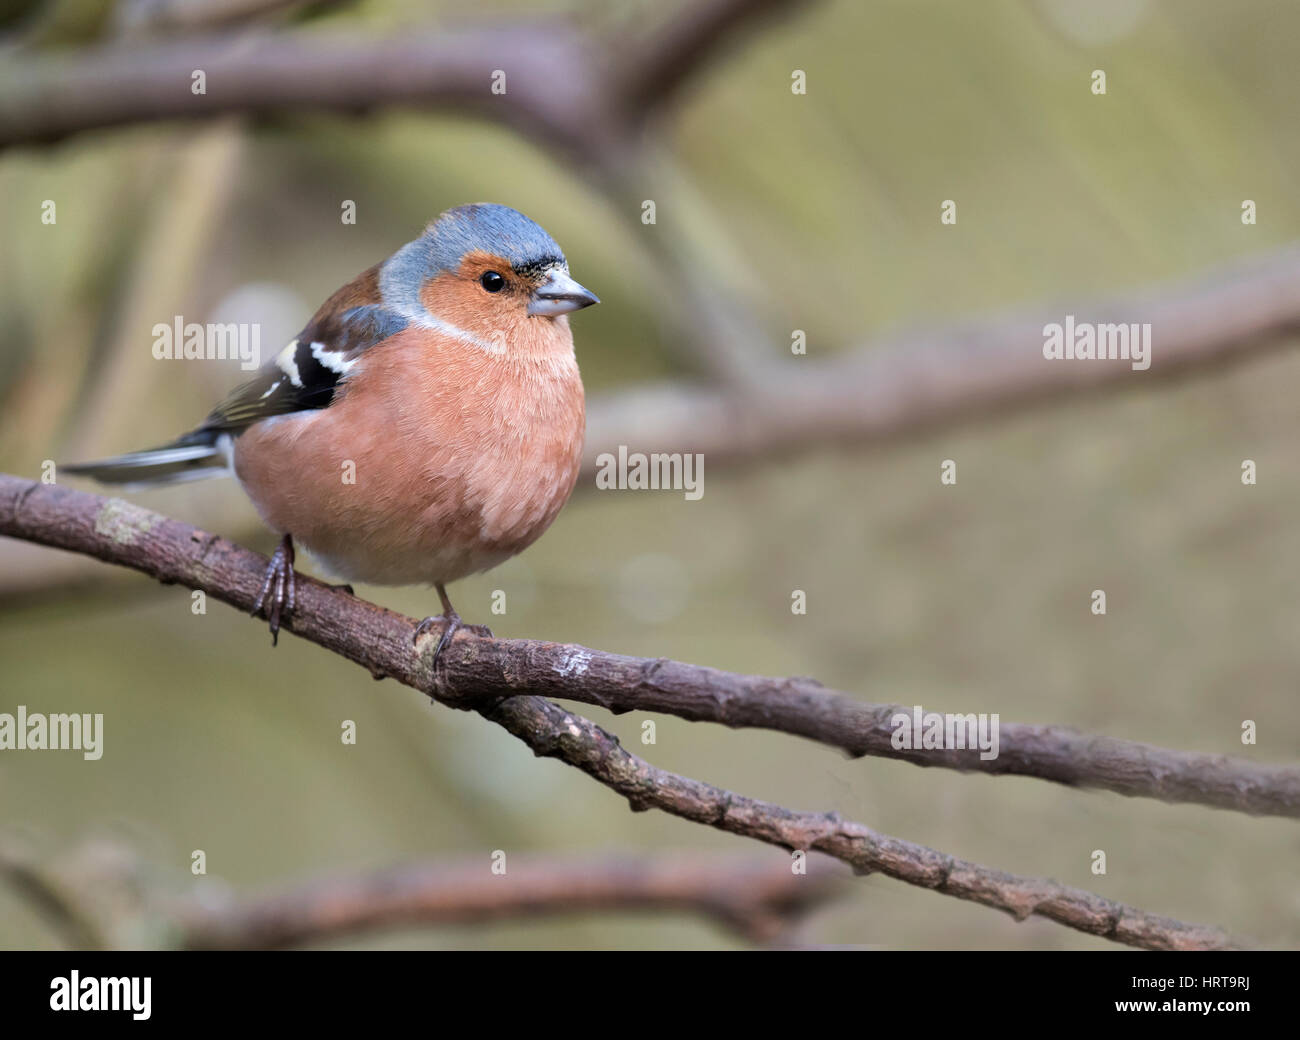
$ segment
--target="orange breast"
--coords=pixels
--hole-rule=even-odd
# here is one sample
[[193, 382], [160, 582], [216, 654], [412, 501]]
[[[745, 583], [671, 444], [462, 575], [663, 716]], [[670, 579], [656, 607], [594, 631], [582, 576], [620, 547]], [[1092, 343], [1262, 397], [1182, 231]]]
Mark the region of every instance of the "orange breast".
[[535, 329], [535, 342], [513, 343], [507, 353], [492, 353], [426, 330], [411, 328], [371, 349], [329, 408], [262, 421], [235, 440], [235, 472], [265, 521], [278, 532], [288, 532], [340, 577], [362, 582], [393, 585], [450, 581], [494, 566], [533, 543], [553, 521], [574, 487], [579, 469], [585, 425], [583, 391], [566, 319], [546, 320]]

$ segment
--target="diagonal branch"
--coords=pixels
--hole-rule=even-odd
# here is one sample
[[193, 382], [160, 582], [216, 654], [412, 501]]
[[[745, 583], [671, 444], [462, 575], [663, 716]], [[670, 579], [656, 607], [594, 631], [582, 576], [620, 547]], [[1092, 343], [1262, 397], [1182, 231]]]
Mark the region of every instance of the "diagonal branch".
[[450, 688], [473, 690], [475, 696], [510, 696], [521, 692], [597, 705], [614, 712], [652, 711], [739, 728], [759, 728], [803, 737], [841, 749], [853, 757], [868, 755], [991, 775], [1018, 775], [1172, 802], [1196, 803], [1255, 814], [1300, 817], [1300, 768], [1260, 764], [1227, 756], [1186, 752], [1081, 732], [1062, 726], [1000, 723], [998, 757], [983, 760], [980, 749], [900, 749], [893, 745], [895, 715], [913, 716], [911, 706], [867, 703], [821, 686], [815, 679], [744, 675], [670, 660], [628, 657], [575, 646], [520, 640], [484, 640], [449, 665]]
[[[654, 808], [781, 847], [824, 851], [861, 871], [875, 872], [1009, 912], [1019, 920], [1035, 913], [1085, 932], [1148, 948], [1220, 948], [1236, 942], [1216, 929], [1173, 921], [1051, 881], [1009, 874], [956, 859], [828, 814], [795, 812], [657, 769], [621, 749], [615, 736], [537, 696], [520, 694], [508, 681], [503, 689], [478, 683], [474, 666], [484, 652], [505, 641], [483, 640], [462, 633], [445, 656], [446, 671], [429, 668], [434, 638], [411, 649], [412, 620], [302, 577], [289, 630], [368, 668], [375, 677], [392, 677], [450, 706], [476, 711], [515, 734], [539, 755], [558, 757], [624, 795], [635, 810]], [[0, 533], [84, 553], [144, 572], [167, 584], [181, 583], [249, 611], [259, 594], [266, 558], [216, 537], [126, 502], [0, 475]], [[578, 689], [602, 655], [580, 648], [525, 642], [518, 645], [519, 663], [527, 666], [531, 654], [563, 653], [560, 677]]]
[[74, 948], [82, 950], [102, 949], [106, 943], [100, 928], [77, 897], [72, 887], [61, 883], [54, 873], [44, 868], [30, 849], [11, 841], [2, 841], [0, 845], [0, 879], [19, 894], [22, 899], [42, 916]]
[[[826, 688], [813, 679], [751, 676], [671, 660], [630, 657], [576, 646], [525, 640], [476, 640], [471, 650], [449, 655], [445, 663], [447, 699], [464, 702], [529, 693], [601, 706], [615, 713], [652, 711], [739, 728], [760, 728], [807, 738], [845, 751], [852, 757], [868, 755], [905, 760], [914, 764], [999, 775], [1018, 775], [1177, 803], [1197, 803], [1254, 814], [1300, 817], [1300, 768], [1255, 763], [1226, 756], [1186, 752], [1081, 732], [1062, 726], [1000, 723], [998, 757], [985, 760], [979, 748], [904, 749], [893, 746], [895, 714], [911, 715], [911, 706], [868, 703]], [[6, 516], [33, 484], [0, 474], [0, 532], [137, 566], [162, 579], [156, 560], [131, 561], [103, 555], [94, 541], [62, 529], [67, 519], [55, 503], [78, 501], [81, 521], [114, 510], [150, 518], [155, 526], [162, 518], [125, 503], [45, 486], [24, 501], [20, 515]], [[407, 661], [359, 662], [434, 695], [425, 678]], [[199, 566], [171, 579], [198, 589], [205, 572]]]
[[618, 739], [593, 723], [537, 696], [516, 696], [476, 710], [528, 744], [540, 756], [554, 757], [578, 768], [628, 799], [633, 812], [656, 808], [693, 821], [785, 848], [822, 851], [850, 865], [859, 873], [881, 873], [898, 880], [1004, 911], [1021, 921], [1038, 914], [1077, 930], [1142, 948], [1187, 950], [1233, 948], [1239, 944], [1220, 930], [1155, 915], [1054, 881], [1015, 875], [977, 865], [842, 819], [836, 812], [820, 814], [793, 811], [656, 768], [621, 748]]

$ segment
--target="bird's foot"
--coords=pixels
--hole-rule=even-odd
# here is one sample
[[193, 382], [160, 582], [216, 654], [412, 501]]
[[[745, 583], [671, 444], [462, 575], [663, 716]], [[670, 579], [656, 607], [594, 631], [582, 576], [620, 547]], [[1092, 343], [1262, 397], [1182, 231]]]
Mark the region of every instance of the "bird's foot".
[[291, 536], [286, 535], [272, 555], [268, 564], [262, 589], [251, 613], [255, 617], [263, 613], [268, 619], [274, 645], [278, 645], [278, 634], [282, 618], [286, 618], [294, 612], [296, 594], [294, 564], [294, 550]]
[[412, 643], [417, 644], [420, 638], [436, 626], [442, 625], [443, 631], [435, 648], [432, 662], [435, 668], [444, 651], [458, 631], [464, 630], [481, 637], [493, 638], [493, 632], [485, 625], [467, 625], [456, 612], [452, 611], [444, 615], [425, 617], [415, 628]]

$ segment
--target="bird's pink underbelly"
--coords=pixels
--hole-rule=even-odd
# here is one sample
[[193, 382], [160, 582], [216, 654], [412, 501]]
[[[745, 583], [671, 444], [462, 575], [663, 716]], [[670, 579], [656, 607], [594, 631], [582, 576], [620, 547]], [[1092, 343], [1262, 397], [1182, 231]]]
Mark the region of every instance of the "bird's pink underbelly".
[[521, 437], [490, 452], [476, 451], [470, 441], [457, 445], [414, 439], [392, 430], [368, 440], [351, 427], [351, 440], [342, 440], [338, 414], [332, 410], [288, 416], [252, 427], [235, 441], [235, 473], [265, 521], [279, 533], [288, 533], [337, 577], [361, 583], [392, 585], [446, 583], [495, 566], [532, 544], [550, 525], [573, 489], [580, 461], [581, 427], [562, 434], [552, 426], [545, 437]]

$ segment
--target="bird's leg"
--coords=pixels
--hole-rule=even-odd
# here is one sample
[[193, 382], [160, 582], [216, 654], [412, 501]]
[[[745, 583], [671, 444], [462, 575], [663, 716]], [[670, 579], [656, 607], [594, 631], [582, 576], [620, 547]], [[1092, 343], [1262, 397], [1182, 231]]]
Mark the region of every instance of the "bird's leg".
[[274, 647], [278, 642], [278, 634], [282, 616], [287, 617], [293, 613], [295, 605], [296, 589], [294, 566], [295, 555], [291, 534], [285, 534], [281, 542], [272, 555], [267, 567], [262, 589], [251, 613], [253, 617], [264, 613], [269, 621]]
[[421, 636], [438, 624], [443, 624], [443, 631], [434, 652], [433, 663], [435, 668], [444, 650], [459, 630], [463, 628], [477, 635], [493, 639], [493, 634], [487, 626], [475, 625], [465, 625], [451, 603], [442, 583], [435, 583], [435, 587], [439, 595], [443, 610], [443, 615], [426, 617], [417, 625], [413, 637], [413, 643], [417, 643]]

